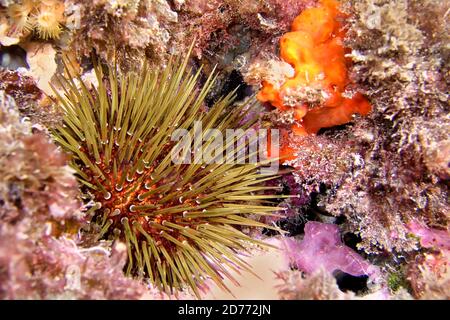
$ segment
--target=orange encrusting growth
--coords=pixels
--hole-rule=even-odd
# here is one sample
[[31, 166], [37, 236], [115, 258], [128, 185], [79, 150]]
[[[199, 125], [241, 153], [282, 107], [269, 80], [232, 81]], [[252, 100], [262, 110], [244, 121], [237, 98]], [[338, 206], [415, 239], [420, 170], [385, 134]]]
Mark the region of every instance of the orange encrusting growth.
[[[346, 17], [338, 8], [339, 3], [335, 0], [320, 0], [318, 7], [306, 9], [293, 20], [292, 31], [284, 35], [280, 41], [280, 54], [282, 59], [291, 65], [295, 70], [294, 76], [286, 81], [279, 89], [269, 82], [263, 82], [263, 86], [257, 97], [261, 102], [269, 102], [281, 111], [294, 110], [294, 117], [297, 122], [292, 126], [292, 130], [295, 135], [303, 135], [315, 133], [321, 128], [344, 124], [350, 121], [355, 113], [365, 115], [371, 110], [371, 106], [361, 93], [356, 93], [351, 98], [345, 97], [343, 94], [350, 82], [347, 73], [347, 68], [345, 55], [346, 51], [343, 45], [343, 39], [345, 35], [340, 21]], [[303, 88], [307, 88], [311, 91], [316, 93], [315, 101], [302, 101], [301, 97], [293, 102], [286, 103], [287, 99]]]
[[9, 5], [6, 12], [12, 22], [12, 24], [8, 32], [8, 35], [25, 36], [33, 30], [37, 33], [40, 38], [46, 40], [59, 38], [62, 29], [61, 25], [65, 19], [65, 5], [63, 0], [21, 0]]

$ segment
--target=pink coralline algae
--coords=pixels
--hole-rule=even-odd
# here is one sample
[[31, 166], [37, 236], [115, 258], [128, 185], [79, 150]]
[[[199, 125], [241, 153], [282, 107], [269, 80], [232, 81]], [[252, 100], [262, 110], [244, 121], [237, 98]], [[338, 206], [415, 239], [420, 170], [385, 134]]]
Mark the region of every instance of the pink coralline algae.
[[434, 248], [441, 249], [450, 250], [450, 234], [448, 230], [441, 230], [433, 228], [430, 228], [423, 224], [417, 221], [413, 220], [408, 224], [408, 228], [412, 233], [420, 238], [420, 243], [422, 247], [427, 248], [431, 248], [436, 247]]
[[305, 224], [305, 235], [302, 241], [298, 241], [291, 238], [285, 239], [289, 259], [301, 270], [310, 274], [322, 268], [331, 273], [337, 270], [340, 270], [353, 276], [361, 276], [366, 275], [372, 279], [379, 274], [379, 269], [365, 260], [356, 252], [344, 244], [340, 238], [338, 226], [333, 224], [322, 223], [310, 221]]

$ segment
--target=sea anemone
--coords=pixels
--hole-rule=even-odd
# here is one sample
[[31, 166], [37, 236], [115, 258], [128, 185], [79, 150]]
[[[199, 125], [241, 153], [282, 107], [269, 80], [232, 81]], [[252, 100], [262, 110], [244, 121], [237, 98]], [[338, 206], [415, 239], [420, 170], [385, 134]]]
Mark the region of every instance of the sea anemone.
[[[108, 68], [107, 73], [95, 62], [95, 71], [99, 86], [91, 89], [79, 78], [75, 81], [68, 66], [65, 71], [66, 77], [60, 76], [60, 84], [65, 93], [62, 97], [55, 88], [56, 100], [65, 113], [64, 123], [54, 131], [55, 140], [73, 156], [71, 164], [77, 173], [82, 189], [94, 202], [88, 213], [92, 218], [92, 226], [97, 229], [99, 239], [120, 239], [126, 242], [128, 253], [128, 260], [125, 270], [126, 274], [148, 279], [150, 283], [169, 293], [189, 286], [199, 298], [200, 284], [208, 277], [222, 288], [228, 290], [223, 282], [224, 277], [233, 279], [227, 270], [251, 270], [240, 255], [252, 245], [266, 245], [263, 241], [250, 236], [245, 229], [269, 226], [257, 221], [258, 216], [271, 215], [278, 209], [269, 200], [278, 196], [260, 194], [274, 187], [264, 186], [264, 182], [275, 176], [260, 173], [261, 166], [275, 160], [269, 160], [243, 164], [206, 161], [178, 164], [174, 163], [172, 157], [177, 144], [171, 138], [176, 135], [176, 129], [181, 128], [194, 135], [196, 121], [201, 121], [203, 137], [212, 127], [223, 133], [228, 129], [240, 127], [243, 132], [224, 147], [218, 147], [215, 139], [209, 138], [194, 146], [195, 157], [199, 148], [207, 152], [214, 148], [215, 152], [212, 158], [224, 154], [225, 148], [238, 142], [256, 122], [256, 117], [242, 125], [242, 120], [254, 104], [249, 102], [233, 108], [234, 91], [218, 101], [206, 113], [203, 109], [204, 101], [216, 78], [212, 73], [202, 87], [198, 90], [201, 69], [194, 74], [186, 68], [189, 59], [174, 58], [163, 70], [153, 69], [144, 64], [139, 71], [121, 74], [114, 68]], [[236, 148], [232, 155], [236, 156], [248, 142]], [[249, 152], [244, 159], [249, 159]]]
[[13, 22], [14, 27], [12, 31], [14, 33], [20, 33], [23, 31], [31, 31], [33, 27], [32, 23], [29, 16], [34, 8], [34, 4], [32, 0], [25, 0], [21, 3], [12, 4], [8, 7], [7, 12], [8, 16], [10, 17]]
[[12, 4], [7, 8], [7, 13], [12, 22], [12, 26], [10, 30], [10, 34], [19, 34], [23, 32], [27, 34], [32, 31], [35, 30], [40, 38], [45, 40], [58, 38], [61, 32], [61, 24], [64, 20], [64, 13], [65, 7], [64, 3], [58, 0], [46, 0], [42, 1], [24, 0], [19, 3]]
[[60, 23], [64, 18], [64, 4], [53, 1], [43, 1], [37, 11], [33, 16], [35, 27], [40, 38], [45, 39], [54, 38], [58, 38], [61, 31]]

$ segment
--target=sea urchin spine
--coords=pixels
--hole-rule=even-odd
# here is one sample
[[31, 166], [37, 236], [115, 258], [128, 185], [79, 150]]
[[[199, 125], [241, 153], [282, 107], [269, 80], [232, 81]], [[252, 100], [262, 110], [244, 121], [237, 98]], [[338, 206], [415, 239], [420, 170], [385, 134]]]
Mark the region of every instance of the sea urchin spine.
[[[274, 196], [259, 194], [270, 188], [262, 184], [274, 175], [263, 175], [258, 171], [265, 162], [237, 164], [205, 163], [174, 164], [170, 154], [176, 144], [170, 138], [178, 127], [193, 133], [194, 121], [201, 121], [204, 132], [212, 127], [224, 132], [228, 128], [238, 128], [251, 103], [231, 108], [234, 92], [219, 100], [208, 112], [201, 111], [204, 101], [216, 77], [211, 75], [201, 89], [197, 89], [200, 69], [194, 74], [186, 68], [188, 59], [175, 58], [162, 70], [153, 70], [144, 64], [141, 71], [121, 74], [111, 67], [106, 76], [99, 65], [94, 66], [99, 86], [91, 89], [79, 78], [75, 82], [68, 66], [65, 77], [59, 78], [64, 96], [55, 91], [58, 103], [65, 113], [64, 122], [54, 133], [55, 140], [73, 156], [72, 164], [85, 191], [94, 197], [95, 205], [88, 211], [98, 228], [98, 239], [123, 239], [128, 249], [127, 274], [145, 278], [166, 292], [182, 289], [187, 285], [199, 296], [198, 285], [206, 278], [210, 278], [219, 286], [228, 291], [223, 282], [224, 277], [231, 278], [230, 270], [251, 270], [238, 254], [252, 244], [265, 244], [244, 233], [242, 227], [268, 227], [250, 217], [269, 215], [279, 209], [269, 202]], [[240, 127], [245, 132], [255, 123], [256, 118]], [[203, 150], [211, 144], [211, 139], [203, 142]], [[242, 135], [231, 142], [236, 144]]]

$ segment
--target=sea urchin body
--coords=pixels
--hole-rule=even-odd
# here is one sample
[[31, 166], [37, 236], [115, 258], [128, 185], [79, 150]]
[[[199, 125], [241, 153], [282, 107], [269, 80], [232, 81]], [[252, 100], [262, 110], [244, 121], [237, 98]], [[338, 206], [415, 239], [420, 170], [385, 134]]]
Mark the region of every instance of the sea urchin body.
[[[198, 285], [207, 277], [226, 290], [222, 279], [230, 276], [228, 270], [250, 270], [239, 254], [251, 244], [263, 244], [260, 240], [254, 239], [243, 232], [242, 227], [267, 227], [249, 216], [269, 215], [278, 209], [267, 200], [273, 197], [259, 194], [272, 187], [263, 186], [263, 182], [274, 177], [258, 172], [263, 163], [201, 163], [173, 164], [171, 153], [176, 143], [170, 139], [177, 128], [183, 128], [192, 133], [194, 129], [194, 121], [201, 121], [204, 132], [210, 128], [215, 128], [223, 132], [228, 128], [237, 128], [246, 110], [251, 107], [248, 103], [234, 108], [230, 106], [234, 94], [228, 95], [219, 101], [207, 112], [202, 111], [203, 102], [214, 80], [211, 75], [201, 89], [197, 89], [200, 70], [195, 74], [186, 70], [187, 60], [176, 58], [163, 70], [152, 70], [145, 66], [139, 72], [120, 75], [112, 67], [105, 76], [100, 66], [95, 67], [98, 83], [97, 89], [88, 89], [81, 79], [74, 81], [68, 67], [60, 81], [65, 93], [64, 97], [55, 90], [58, 101], [65, 113], [64, 124], [55, 130], [54, 137], [63, 148], [73, 155], [72, 163], [85, 192], [91, 194], [95, 202], [89, 212], [97, 229], [99, 239], [123, 239], [128, 246], [127, 274], [150, 279], [151, 283], [168, 292], [188, 286], [199, 296]], [[240, 128], [245, 132], [255, 123], [255, 118]], [[207, 149], [212, 141], [206, 139], [200, 147]], [[241, 137], [237, 136], [233, 144]]]

